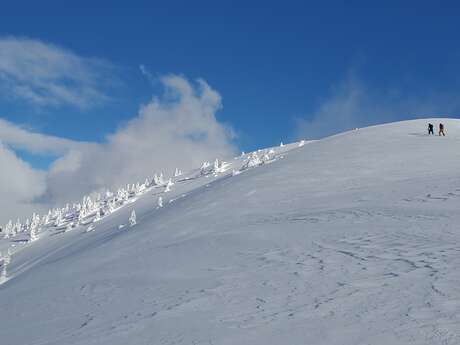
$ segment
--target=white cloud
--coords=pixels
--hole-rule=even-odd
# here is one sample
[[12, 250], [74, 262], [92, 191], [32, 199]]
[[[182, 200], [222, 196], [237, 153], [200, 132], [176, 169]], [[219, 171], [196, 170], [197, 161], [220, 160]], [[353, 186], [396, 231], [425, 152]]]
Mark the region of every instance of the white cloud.
[[28, 129], [14, 124], [0, 118], [0, 140], [6, 143], [16, 149], [22, 149], [31, 153], [54, 154], [63, 154], [73, 148], [91, 144], [88, 143], [79, 142], [57, 137], [45, 135], [29, 131]]
[[108, 79], [108, 74], [112, 68], [110, 64], [99, 59], [80, 57], [69, 51], [59, 47], [36, 40], [26, 38], [8, 37], [0, 37], [0, 94], [4, 97], [14, 97], [37, 106], [54, 106], [69, 105], [84, 108], [100, 103], [108, 99], [107, 95], [101, 91], [101, 87]]
[[[83, 194], [105, 187], [114, 187], [140, 181], [156, 172], [162, 171], [171, 175], [176, 167], [184, 170], [199, 167], [203, 161], [221, 157], [227, 157], [235, 153], [235, 148], [232, 143], [232, 130], [216, 119], [216, 113], [221, 107], [221, 96], [202, 80], [192, 83], [180, 76], [172, 75], [160, 79], [166, 90], [163, 96], [154, 98], [147, 104], [141, 107], [138, 115], [107, 137], [104, 143], [77, 142], [66, 139], [35, 133], [0, 119], [0, 138], [6, 145], [36, 153], [52, 153], [60, 156], [46, 172], [34, 170], [17, 157], [5, 146], [0, 152], [0, 159], [8, 159], [9, 163], [1, 164], [4, 176], [0, 180], [0, 192], [9, 185], [17, 186], [9, 191], [9, 203], [14, 206], [0, 210], [0, 224], [15, 215], [34, 210], [78, 200]], [[24, 182], [24, 189], [19, 185]]]
[[45, 184], [46, 178], [44, 172], [39, 171], [32, 169], [29, 165], [18, 158], [12, 150], [0, 143], [0, 211], [0, 220], [4, 222], [8, 219], [14, 219], [17, 217], [27, 215], [35, 210], [39, 211], [44, 210], [38, 205], [34, 205], [33, 200], [41, 195], [45, 192]]
[[355, 128], [399, 120], [440, 116], [444, 116], [460, 110], [460, 103], [454, 93], [442, 93], [431, 90], [423, 94], [404, 92], [397, 87], [384, 90], [373, 90], [368, 86], [353, 73], [349, 73], [347, 77], [331, 90], [330, 96], [322, 102], [312, 114], [297, 119], [296, 137], [314, 139], [323, 137]]
[[153, 75], [147, 68], [145, 65], [141, 64], [140, 66], [139, 64], [139, 69], [141, 73], [150, 83], [154, 83], [156, 79]]

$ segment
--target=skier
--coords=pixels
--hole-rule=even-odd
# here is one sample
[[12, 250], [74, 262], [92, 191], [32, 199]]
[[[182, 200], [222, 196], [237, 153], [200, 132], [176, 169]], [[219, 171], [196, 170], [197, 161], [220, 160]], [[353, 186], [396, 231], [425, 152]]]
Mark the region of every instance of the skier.
[[434, 135], [434, 128], [433, 124], [429, 123], [428, 126], [428, 134]]
[[441, 122], [439, 125], [439, 136], [445, 136], [444, 130], [444, 126]]

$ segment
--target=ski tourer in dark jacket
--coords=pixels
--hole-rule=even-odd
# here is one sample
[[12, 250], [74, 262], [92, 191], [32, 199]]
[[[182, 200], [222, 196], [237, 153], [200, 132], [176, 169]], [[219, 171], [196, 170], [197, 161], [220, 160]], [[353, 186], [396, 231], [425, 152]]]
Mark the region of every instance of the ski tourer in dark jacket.
[[430, 135], [434, 135], [434, 128], [433, 124], [429, 123], [428, 126], [428, 134]]

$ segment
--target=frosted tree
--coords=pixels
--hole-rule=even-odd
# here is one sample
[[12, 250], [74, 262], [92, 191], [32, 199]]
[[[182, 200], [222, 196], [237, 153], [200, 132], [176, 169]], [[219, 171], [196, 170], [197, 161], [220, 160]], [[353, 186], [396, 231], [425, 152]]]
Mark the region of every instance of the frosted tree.
[[11, 220], [6, 224], [5, 229], [5, 236], [4, 236], [6, 239], [10, 237], [14, 236], [13, 231], [13, 225]]
[[174, 177], [178, 177], [182, 175], [182, 171], [177, 168], [175, 170]]
[[167, 192], [171, 191], [171, 188], [174, 184], [171, 179], [169, 179], [167, 185], [166, 183], [166, 187], [164, 191], [165, 192]]
[[110, 199], [109, 201], [108, 199], [108, 208], [110, 213], [113, 213], [114, 212], [116, 208], [116, 204], [114, 199]]
[[91, 197], [88, 196], [86, 199], [86, 207], [89, 213], [93, 208], [94, 204], [94, 203], [91, 198]]
[[84, 214], [83, 210], [80, 210], [79, 214], [78, 215], [78, 224], [82, 224], [83, 222], [84, 217], [85, 219], [85, 212]]
[[219, 160], [219, 159], [216, 158], [214, 162], [214, 164], [213, 168], [214, 172], [218, 172], [222, 164]]
[[155, 174], [154, 177], [154, 184], [158, 186], [161, 186], [165, 184], [164, 177], [163, 178], [163, 173], [160, 173], [160, 175]]
[[129, 224], [131, 227], [137, 224], [136, 219], [136, 214], [134, 210], [133, 210], [129, 218]]
[[243, 170], [261, 165], [264, 163], [263, 159], [261, 159], [257, 153], [258, 152], [253, 152], [246, 160], [241, 169]]
[[202, 175], [207, 175], [211, 173], [213, 169], [213, 168], [209, 162], [205, 161], [202, 165], [200, 169], [201, 176]]
[[100, 221], [101, 219], [101, 211], [99, 208], [96, 213], [96, 215], [93, 221], [96, 222]]
[[122, 205], [123, 203], [123, 201], [127, 200], [127, 198], [125, 194], [125, 192], [123, 188], [119, 188], [117, 194], [117, 198]]
[[11, 261], [11, 258], [10, 251], [8, 250], [6, 255], [3, 256], [3, 260], [2, 269], [0, 275], [0, 283], [2, 283], [6, 281], [7, 277], [7, 268]]
[[280, 144], [280, 147], [284, 147], [284, 145], [282, 141]]
[[14, 226], [14, 233], [17, 234], [21, 232], [22, 232], [22, 226], [19, 219], [18, 218]]
[[29, 233], [30, 238], [30, 242], [33, 242], [37, 240], [38, 238], [38, 224], [34, 223], [32, 223], [30, 230], [30, 235]]
[[56, 227], [61, 225], [62, 223], [62, 211], [59, 209], [57, 212], [56, 221], [55, 219], [55, 224], [54, 224]]
[[46, 215], [44, 220], [44, 224], [47, 225], [50, 223], [50, 220], [52, 216], [52, 214], [51, 210], [49, 210], [47, 215]]
[[163, 200], [161, 196], [158, 198], [158, 206], [159, 208], [163, 207]]
[[38, 238], [38, 234], [40, 222], [40, 218], [39, 216], [34, 214], [32, 218], [32, 222], [30, 226], [30, 231], [29, 235], [30, 239], [30, 242], [33, 242], [37, 240]]
[[16, 226], [14, 225], [13, 224], [11, 220], [10, 220], [8, 224], [9, 224], [10, 228], [9, 235], [10, 233], [10, 237], [12, 237], [16, 236], [17, 232], [16, 231]]
[[129, 191], [124, 189], [122, 190], [123, 194], [123, 199], [121, 200], [125, 201], [128, 201], [129, 197]]
[[214, 162], [213, 169], [214, 174], [216, 175], [216, 174], [225, 172], [229, 167], [229, 165], [228, 163], [224, 161], [219, 161], [217, 158]]

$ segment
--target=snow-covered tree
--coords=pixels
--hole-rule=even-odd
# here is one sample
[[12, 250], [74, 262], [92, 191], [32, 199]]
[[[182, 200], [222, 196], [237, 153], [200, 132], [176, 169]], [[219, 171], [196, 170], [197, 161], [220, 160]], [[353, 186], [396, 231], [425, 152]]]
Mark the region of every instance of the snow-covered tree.
[[5, 233], [4, 238], [6, 238], [6, 239], [14, 236], [15, 234], [13, 232], [13, 225], [11, 219], [5, 226]]
[[134, 210], [133, 210], [129, 218], [129, 224], [131, 227], [137, 224], [136, 219], [136, 214]]
[[0, 283], [3, 283], [7, 278], [7, 268], [11, 261], [11, 255], [9, 249], [8, 250], [6, 254], [7, 255], [3, 255], [3, 259], [2, 268], [0, 275]]
[[164, 177], [163, 178], [163, 173], [160, 173], [160, 175], [155, 174], [153, 180], [154, 184], [158, 186], [161, 186], [165, 184]]
[[225, 172], [229, 168], [229, 164], [228, 163], [224, 161], [219, 161], [217, 158], [214, 162], [213, 169], [214, 174], [216, 175], [216, 174]]
[[98, 209], [96, 213], [96, 215], [93, 221], [96, 222], [100, 221], [102, 217], [100, 216], [102, 216], [101, 213], [101, 209]]
[[280, 147], [284, 147], [284, 145], [282, 141], [280, 144]]
[[83, 222], [84, 217], [85, 219], [85, 212], [84, 214], [83, 210], [80, 210], [79, 214], [78, 212], [78, 224], [82, 224]]
[[123, 195], [123, 199], [121, 200], [125, 201], [128, 201], [129, 197], [129, 190], [125, 189], [122, 189]]
[[22, 226], [19, 219], [18, 218], [14, 226], [14, 233], [17, 234], [21, 232], [22, 232]]
[[30, 242], [33, 242], [37, 240], [38, 238], [38, 231], [40, 222], [39, 221], [39, 217], [34, 217], [34, 218], [30, 226], [30, 231], [29, 235], [30, 239], [29, 238]]
[[257, 153], [258, 152], [253, 152], [246, 160], [241, 169], [243, 170], [254, 167], [258, 166], [264, 163], [263, 159], [261, 159]]
[[47, 214], [47, 215], [44, 216], [44, 225], [48, 225], [50, 222], [52, 215], [52, 213], [50, 209]]
[[110, 199], [109, 201], [108, 199], [108, 209], [110, 213], [113, 213], [115, 211], [116, 207], [116, 201], [114, 199]]
[[17, 232], [16, 230], [16, 226], [13, 224], [11, 220], [10, 220], [8, 224], [10, 228], [9, 234], [10, 232], [10, 237], [12, 237], [16, 236]]
[[178, 177], [182, 175], [182, 171], [177, 168], [175, 170], [174, 177]]
[[163, 207], [163, 200], [161, 196], [158, 198], [158, 207], [161, 207], [159, 208]]
[[219, 160], [219, 159], [216, 158], [214, 162], [213, 168], [214, 172], [218, 172], [222, 164]]
[[62, 223], [62, 211], [60, 209], [57, 211], [57, 215], [55, 220], [55, 224], [54, 224], [56, 227], [61, 225]]
[[169, 179], [167, 185], [166, 183], [166, 187], [164, 191], [164, 192], [168, 192], [172, 189], [170, 188], [175, 184], [172, 181], [172, 179]]
[[220, 163], [218, 159], [216, 159], [213, 165], [210, 162], [206, 161], [203, 163], [200, 169], [200, 174], [203, 176], [205, 176], [213, 173], [216, 172], [215, 168], [220, 166]]

